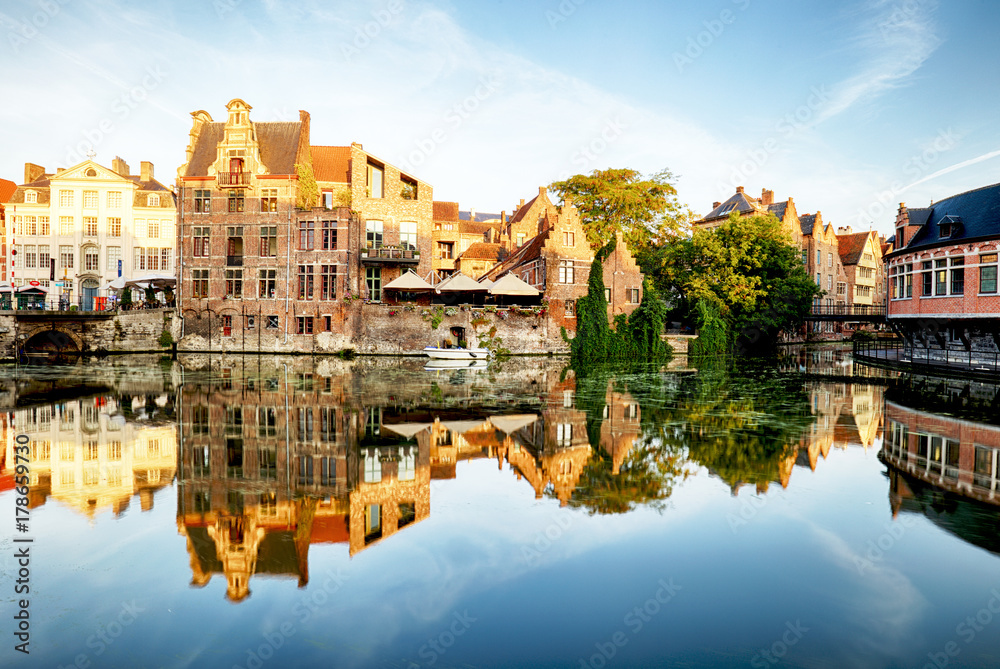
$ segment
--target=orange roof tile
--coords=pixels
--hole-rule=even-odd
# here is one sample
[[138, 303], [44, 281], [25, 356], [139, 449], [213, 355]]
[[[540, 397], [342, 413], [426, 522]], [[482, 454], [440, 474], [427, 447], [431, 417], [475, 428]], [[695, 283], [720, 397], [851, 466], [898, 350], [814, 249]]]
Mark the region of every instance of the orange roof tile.
[[860, 259], [866, 245], [871, 232], [864, 232], [837, 236], [839, 254], [844, 265], [856, 265]]
[[17, 184], [12, 181], [4, 179], [0, 179], [0, 203], [7, 203], [17, 188]]
[[492, 243], [478, 242], [470, 245], [469, 248], [460, 255], [460, 259], [479, 260], [490, 260], [495, 262], [499, 260], [501, 252], [503, 248], [502, 244]]
[[446, 221], [455, 222], [459, 221], [459, 205], [457, 202], [433, 201], [433, 220], [438, 221]]
[[351, 147], [345, 146], [310, 146], [311, 151], [314, 175], [317, 181], [339, 183], [350, 183], [350, 171]]

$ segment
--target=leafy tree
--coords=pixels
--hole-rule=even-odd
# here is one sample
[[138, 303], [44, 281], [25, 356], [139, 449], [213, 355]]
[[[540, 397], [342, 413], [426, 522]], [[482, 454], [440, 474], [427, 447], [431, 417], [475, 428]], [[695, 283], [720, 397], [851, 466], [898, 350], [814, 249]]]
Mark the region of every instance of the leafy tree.
[[745, 348], [754, 349], [773, 343], [779, 331], [795, 328], [803, 322], [814, 298], [824, 293], [806, 273], [798, 251], [780, 222], [773, 215], [744, 217], [734, 214], [715, 230], [696, 230], [689, 239], [677, 240], [665, 247], [659, 269], [661, 281], [677, 292], [690, 315], [701, 301], [710, 304], [724, 317], [736, 343]]
[[299, 209], [310, 209], [318, 205], [319, 199], [319, 190], [311, 164], [300, 164], [296, 163], [294, 167], [299, 178], [296, 205]]
[[579, 211], [588, 242], [594, 250], [605, 247], [620, 231], [633, 254], [656, 236], [664, 237], [678, 235], [692, 218], [688, 209], [677, 201], [673, 182], [676, 178], [670, 171], [664, 170], [645, 178], [634, 169], [616, 169], [596, 170], [589, 175], [578, 174], [565, 180], [552, 183], [549, 187], [558, 193], [563, 202], [570, 201]]

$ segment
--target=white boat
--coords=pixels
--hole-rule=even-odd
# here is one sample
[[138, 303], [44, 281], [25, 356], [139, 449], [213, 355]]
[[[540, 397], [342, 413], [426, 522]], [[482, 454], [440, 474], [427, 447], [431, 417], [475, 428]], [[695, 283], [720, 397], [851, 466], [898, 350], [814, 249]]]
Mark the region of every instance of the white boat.
[[488, 367], [488, 361], [484, 359], [479, 359], [471, 360], [467, 359], [463, 360], [455, 359], [429, 359], [424, 366], [424, 371], [442, 371], [465, 370], [486, 370]]
[[455, 347], [443, 348], [432, 346], [428, 346], [423, 349], [424, 354], [433, 359], [454, 360], [486, 360], [489, 356], [489, 350], [485, 348], [471, 348]]

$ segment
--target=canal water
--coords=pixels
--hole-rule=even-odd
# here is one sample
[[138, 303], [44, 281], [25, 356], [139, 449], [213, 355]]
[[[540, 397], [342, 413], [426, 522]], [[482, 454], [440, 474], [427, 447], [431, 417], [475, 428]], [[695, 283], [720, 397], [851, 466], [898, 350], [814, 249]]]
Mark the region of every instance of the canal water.
[[[0, 491], [2, 666], [61, 667], [780, 667], [992, 667], [1000, 664], [1000, 508], [997, 496], [1000, 400], [997, 387], [873, 370], [851, 363], [848, 350], [794, 350], [779, 360], [623, 372], [567, 369], [563, 359], [521, 358], [486, 367], [430, 368], [425, 360], [191, 356], [176, 362], [147, 358], [113, 358], [67, 366], [0, 369], [0, 406], [5, 445]], [[15, 650], [22, 611], [28, 611], [28, 655]], [[25, 546], [29, 553], [26, 594], [16, 594]], [[18, 454], [26, 456], [27, 490], [16, 485]], [[16, 515], [20, 497], [29, 513]]]

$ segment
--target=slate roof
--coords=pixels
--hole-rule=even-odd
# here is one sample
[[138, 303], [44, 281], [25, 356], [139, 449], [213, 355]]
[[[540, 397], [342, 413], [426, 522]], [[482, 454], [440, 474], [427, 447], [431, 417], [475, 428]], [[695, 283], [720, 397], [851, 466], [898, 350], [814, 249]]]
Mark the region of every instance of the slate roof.
[[321, 182], [350, 183], [351, 146], [310, 146], [315, 179]]
[[778, 203], [774, 203], [768, 206], [768, 212], [774, 214], [778, 220], [783, 220], [785, 215], [788, 204], [788, 201]]
[[[295, 174], [294, 169], [301, 129], [301, 122], [254, 122], [253, 125], [260, 150], [261, 161], [270, 174]], [[224, 122], [213, 122], [203, 124], [185, 176], [207, 176], [209, 166], [213, 164], [217, 157], [217, 146], [224, 136]]]
[[933, 208], [913, 208], [911, 209], [907, 209], [909, 220], [909, 225], [914, 225], [921, 226], [925, 224], [930, 217]]
[[0, 203], [5, 203], [9, 201], [11, 197], [17, 189], [17, 184], [12, 181], [4, 179], [0, 179]]
[[[916, 224], [914, 212], [918, 213], [917, 219], [924, 221], [907, 246], [893, 253], [910, 252], [917, 249], [930, 248], [941, 245], [950, 245], [983, 238], [1000, 237], [1000, 184], [994, 184], [943, 199], [927, 209], [909, 209], [911, 224]], [[940, 224], [945, 217], [955, 217], [960, 224], [957, 229], [950, 237], [944, 238], [940, 237]]]
[[808, 214], [804, 215], [800, 215], [799, 218], [801, 232], [804, 236], [812, 234], [816, 219], [816, 214]]
[[[501, 218], [499, 214], [476, 212], [474, 220], [477, 222], [483, 222], [489, 220]], [[459, 219], [463, 221], [472, 221], [471, 211], [463, 210], [459, 212]]]
[[742, 214], [761, 212], [765, 210], [754, 199], [741, 192], [737, 192], [728, 199], [715, 208], [701, 220], [706, 221], [724, 218], [728, 218], [731, 213], [736, 211]]
[[477, 242], [470, 245], [468, 249], [460, 254], [459, 259], [476, 260], [489, 260], [495, 262], [499, 261], [501, 252], [503, 248], [502, 244], [481, 242]]
[[136, 183], [141, 191], [149, 191], [172, 192], [155, 179], [145, 181], [141, 181], [141, 175], [132, 175], [124, 178], [126, 178]]
[[866, 246], [868, 238], [872, 233], [870, 232], [861, 232], [842, 235], [837, 235], [839, 254], [843, 265], [856, 265], [860, 260]]

